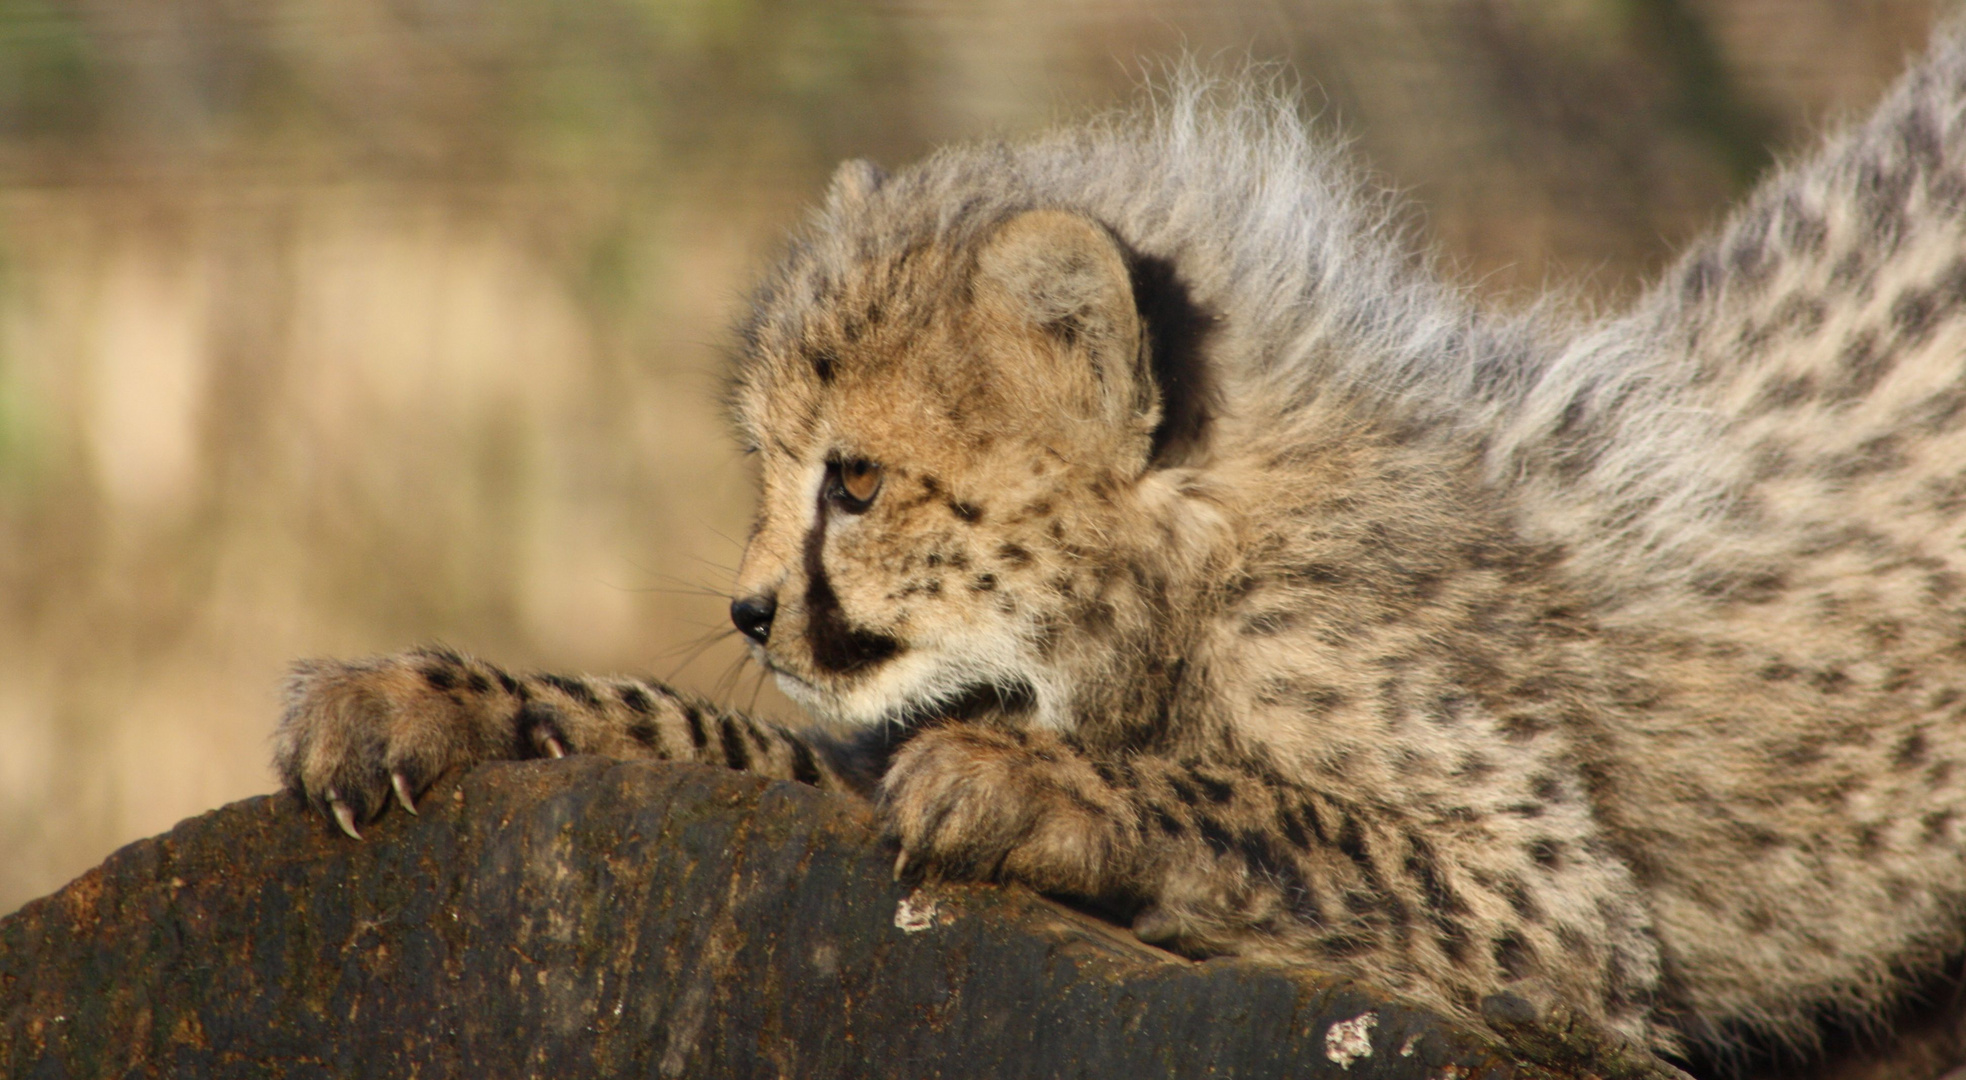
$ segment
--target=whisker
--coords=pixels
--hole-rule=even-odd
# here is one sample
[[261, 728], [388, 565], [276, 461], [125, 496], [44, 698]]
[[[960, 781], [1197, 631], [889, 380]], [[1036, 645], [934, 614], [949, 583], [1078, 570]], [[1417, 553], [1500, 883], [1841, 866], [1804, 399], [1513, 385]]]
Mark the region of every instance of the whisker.
[[[701, 657], [707, 651], [736, 634], [735, 628], [726, 628], [708, 634], [676, 650], [687, 652], [666, 677], [665, 681], [674, 679], [678, 673]], [[740, 660], [749, 660], [748, 654], [742, 654]]]
[[739, 541], [720, 530], [706, 524], [703, 526], [714, 535], [732, 545], [741, 551], [747, 544], [743, 541]]
[[758, 698], [761, 693], [766, 674], [764, 669], [761, 665], [758, 670], [749, 701], [746, 707], [747, 714], [755, 714]]
[[736, 566], [729, 566], [700, 555], [690, 554], [685, 557], [691, 560], [720, 571], [734, 580], [737, 572]]
[[713, 698], [720, 701], [730, 700], [734, 695], [744, 665], [751, 659], [746, 653], [736, 658], [714, 682], [712, 694]]

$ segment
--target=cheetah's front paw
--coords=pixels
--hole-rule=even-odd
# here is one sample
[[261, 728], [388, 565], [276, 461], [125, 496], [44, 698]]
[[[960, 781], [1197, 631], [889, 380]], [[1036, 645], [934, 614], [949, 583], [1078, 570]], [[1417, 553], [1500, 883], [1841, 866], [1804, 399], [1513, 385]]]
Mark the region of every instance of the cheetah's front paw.
[[444, 649], [426, 648], [392, 656], [359, 661], [313, 660], [297, 664], [286, 688], [286, 707], [276, 738], [275, 764], [286, 787], [335, 820], [346, 833], [359, 839], [358, 824], [381, 814], [391, 791], [403, 808], [414, 814], [416, 796], [446, 770], [497, 757], [562, 756], [566, 748], [548, 712], [541, 723], [528, 725], [512, 714], [523, 705], [505, 673]]
[[899, 843], [896, 877], [914, 873], [955, 879], [1018, 880], [1043, 891], [1096, 900], [1129, 891], [1138, 841], [1137, 813], [1082, 756], [1050, 736], [953, 724], [917, 735], [897, 754], [882, 783], [881, 803], [887, 834]]

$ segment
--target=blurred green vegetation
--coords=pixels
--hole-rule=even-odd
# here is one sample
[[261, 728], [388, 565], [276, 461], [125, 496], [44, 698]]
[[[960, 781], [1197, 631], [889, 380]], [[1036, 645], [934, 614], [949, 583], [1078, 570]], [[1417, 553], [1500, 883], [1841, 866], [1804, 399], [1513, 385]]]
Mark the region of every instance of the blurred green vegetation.
[[588, 3], [466, 0], [124, 3], [62, 5], [0, 1], [0, 131], [11, 181], [96, 178], [122, 171], [279, 168], [284, 177], [345, 175], [445, 182], [537, 175], [660, 180], [680, 162], [741, 161], [756, 154], [779, 163], [829, 159], [843, 148], [907, 143], [912, 101], [891, 91], [907, 80], [914, 55], [899, 19], [863, 4], [785, 0], [598, 0]]
[[519, 665], [642, 670], [769, 711], [788, 708], [738, 668], [721, 609], [749, 511], [749, 475], [724, 440], [715, 391], [725, 330], [752, 274], [841, 157], [901, 164], [939, 141], [1016, 132], [1134, 98], [1143, 72], [1184, 51], [1221, 65], [1276, 60], [1304, 80], [1307, 113], [1410, 202], [1414, 225], [1472, 290], [1505, 304], [1557, 287], [1585, 306], [1617, 304], [1781, 155], [1876, 95], [1931, 25], [1930, 0], [1246, 0], [584, 0], [0, 0], [0, 911], [55, 887], [121, 842], [272, 783], [264, 765], [283, 666], [296, 655], [370, 653], [437, 638]]

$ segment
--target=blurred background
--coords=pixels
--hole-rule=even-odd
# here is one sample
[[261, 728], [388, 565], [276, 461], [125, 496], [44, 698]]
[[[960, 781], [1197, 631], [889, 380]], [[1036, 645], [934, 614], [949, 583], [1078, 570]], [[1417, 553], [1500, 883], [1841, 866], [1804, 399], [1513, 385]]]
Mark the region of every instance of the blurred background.
[[284, 665], [302, 654], [366, 654], [437, 639], [516, 666], [649, 673], [765, 712], [792, 712], [717, 636], [752, 497], [716, 404], [721, 348], [748, 281], [843, 156], [899, 165], [940, 141], [1022, 131], [1129, 100], [1158, 60], [1187, 52], [1228, 67], [1246, 57], [1284, 62], [1304, 87], [1305, 111], [1409, 202], [1411, 225], [1468, 287], [1502, 305], [1557, 287], [1585, 306], [1617, 304], [1771, 165], [1872, 101], [1924, 40], [1937, 13], [1931, 0], [495, 0], [0, 0], [0, 913], [59, 886], [123, 843], [275, 784], [266, 763]]

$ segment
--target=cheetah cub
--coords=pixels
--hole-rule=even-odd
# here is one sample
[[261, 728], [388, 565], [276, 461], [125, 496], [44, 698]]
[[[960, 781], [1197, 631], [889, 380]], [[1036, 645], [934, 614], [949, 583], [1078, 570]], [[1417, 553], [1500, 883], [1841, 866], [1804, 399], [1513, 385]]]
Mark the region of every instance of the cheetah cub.
[[1666, 1054], [1743, 1035], [1806, 1043], [1821, 1016], [1869, 1014], [1966, 942], [1966, 35], [1951, 33], [1866, 122], [1778, 175], [1625, 314], [1584, 326], [1477, 310], [1397, 247], [1386, 212], [1272, 94], [1186, 79], [1149, 111], [1015, 143], [950, 148], [893, 175], [850, 161], [751, 302], [731, 383], [738, 437], [761, 460], [762, 498], [730, 609], [754, 656], [832, 735], [787, 732], [645, 680], [521, 675], [442, 649], [297, 668], [276, 751], [282, 778], [352, 834], [394, 795], [406, 809], [440, 772], [490, 758], [586, 753], [708, 762], [877, 798], [903, 873], [1021, 882], [1128, 918], [1140, 937], [1198, 955], [1236, 953], [1348, 973], [1463, 1021], [1564, 1016]]

